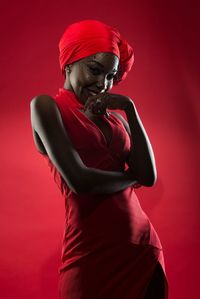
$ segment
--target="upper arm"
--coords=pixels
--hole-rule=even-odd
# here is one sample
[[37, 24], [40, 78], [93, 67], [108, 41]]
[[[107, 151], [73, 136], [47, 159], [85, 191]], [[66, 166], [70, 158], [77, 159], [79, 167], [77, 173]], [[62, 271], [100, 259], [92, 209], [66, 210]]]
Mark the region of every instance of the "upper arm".
[[[132, 140], [131, 137], [131, 133], [130, 128], [128, 123], [121, 114], [114, 111], [110, 112], [113, 114], [121, 121], [125, 128], [128, 134], [129, 134], [130, 140]], [[126, 162], [129, 166], [129, 157], [128, 155]]]
[[44, 155], [48, 155], [47, 154], [46, 150], [41, 140], [39, 135], [38, 134], [34, 129], [33, 127], [32, 129], [33, 137], [35, 145], [39, 152]]
[[49, 96], [45, 95], [40, 96], [36, 97], [31, 101], [31, 121], [33, 129], [38, 135], [50, 159], [62, 176], [69, 186], [73, 191], [77, 192], [79, 185], [81, 182], [81, 174], [86, 167], [83, 163], [79, 155], [76, 150], [73, 146], [66, 131], [58, 108], [55, 101]]
[[[113, 113], [123, 124], [126, 130], [130, 137], [131, 139], [131, 133], [130, 128], [128, 123], [125, 119], [121, 114], [114, 111], [110, 112]], [[130, 168], [134, 169], [134, 167], [132, 167], [132, 165], [130, 165], [129, 155], [126, 161], [126, 162]], [[138, 184], [136, 184], [135, 183], [134, 188], [138, 188], [142, 186], [139, 182]]]

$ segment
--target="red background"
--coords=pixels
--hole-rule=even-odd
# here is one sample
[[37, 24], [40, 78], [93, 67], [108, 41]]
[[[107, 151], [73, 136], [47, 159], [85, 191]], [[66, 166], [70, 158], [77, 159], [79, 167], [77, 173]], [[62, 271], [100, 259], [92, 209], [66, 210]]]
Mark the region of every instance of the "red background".
[[158, 173], [158, 180], [154, 188], [142, 188], [137, 191], [142, 206], [149, 216], [159, 235], [163, 245], [170, 290], [170, 299], [200, 299], [199, 276], [199, 252], [200, 248], [199, 231], [200, 227], [199, 214], [200, 186], [199, 179], [199, 105], [200, 85], [198, 79], [200, 45], [199, 40], [199, 10], [195, 2], [173, 1], [126, 1], [119, 2], [103, 0], [96, 2], [90, 0], [81, 2], [35, 0], [37, 1], [5, 1], [1, 6], [0, 26], [1, 38], [0, 56], [1, 66], [0, 98], [1, 102], [1, 158], [0, 243], [0, 297], [7, 299], [53, 299], [57, 298], [58, 267], [60, 262], [62, 236], [64, 228], [64, 202], [51, 176], [48, 168], [35, 149], [32, 138], [29, 111], [30, 100], [36, 95], [43, 93], [54, 95], [63, 83], [58, 64], [58, 41], [66, 26], [73, 22], [88, 18], [95, 18], [117, 27], [135, 49], [135, 64], [126, 81], [112, 91], [132, 96], [151, 141], [156, 157]]

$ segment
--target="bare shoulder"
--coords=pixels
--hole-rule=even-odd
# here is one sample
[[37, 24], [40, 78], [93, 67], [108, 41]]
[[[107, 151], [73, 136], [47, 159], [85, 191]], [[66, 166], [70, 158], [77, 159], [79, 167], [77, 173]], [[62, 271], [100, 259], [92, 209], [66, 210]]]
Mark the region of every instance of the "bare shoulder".
[[46, 94], [42, 94], [42, 95], [35, 96], [31, 101], [30, 104], [31, 110], [38, 109], [49, 109], [47, 108], [51, 109], [51, 107], [56, 107], [56, 104], [54, 99], [50, 96]]
[[45, 155], [47, 154], [47, 152], [43, 143], [39, 135], [41, 124], [48, 124], [48, 128], [50, 129], [50, 124], [49, 126], [50, 121], [52, 123], [55, 118], [56, 114], [58, 118], [60, 117], [58, 108], [55, 101], [51, 96], [45, 94], [34, 97], [31, 101], [30, 106], [32, 131], [35, 144], [39, 152]]
[[31, 120], [33, 127], [37, 121], [38, 123], [38, 120], [43, 120], [43, 122], [48, 122], [51, 127], [53, 126], [52, 122], [59, 121], [61, 121], [61, 118], [60, 111], [57, 105], [55, 100], [50, 96], [45, 94], [34, 97], [31, 101], [30, 105], [31, 115]]
[[131, 135], [130, 128], [128, 123], [125, 119], [121, 114], [114, 111], [112, 111], [111, 114], [115, 115], [123, 124], [125, 128], [129, 135]]

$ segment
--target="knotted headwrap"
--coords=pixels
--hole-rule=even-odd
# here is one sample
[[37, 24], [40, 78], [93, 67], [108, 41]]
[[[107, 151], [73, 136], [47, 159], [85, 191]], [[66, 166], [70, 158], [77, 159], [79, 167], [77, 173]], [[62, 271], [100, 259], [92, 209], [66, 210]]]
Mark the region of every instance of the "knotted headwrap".
[[124, 80], [131, 68], [134, 60], [133, 50], [132, 48], [116, 29], [101, 22], [96, 20], [86, 20], [71, 24], [66, 30], [60, 40], [59, 45], [60, 54], [59, 59], [62, 72], [64, 75], [64, 70], [65, 66], [88, 56], [90, 56], [100, 52], [110, 52], [118, 56], [119, 60], [119, 69], [116, 80], [113, 84], [117, 84], [121, 81]]

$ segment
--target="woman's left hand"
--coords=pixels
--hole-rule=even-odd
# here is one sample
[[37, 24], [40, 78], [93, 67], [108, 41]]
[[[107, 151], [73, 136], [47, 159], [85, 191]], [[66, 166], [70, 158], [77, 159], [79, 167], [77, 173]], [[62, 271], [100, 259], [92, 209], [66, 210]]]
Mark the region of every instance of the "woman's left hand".
[[113, 94], [105, 92], [104, 93], [100, 93], [96, 95], [89, 97], [85, 104], [84, 109], [86, 110], [88, 109], [92, 111], [92, 113], [97, 114], [107, 114], [106, 110], [107, 108], [113, 110], [122, 110], [126, 111], [127, 110], [132, 106], [135, 104], [133, 102], [129, 97], [118, 94]]

